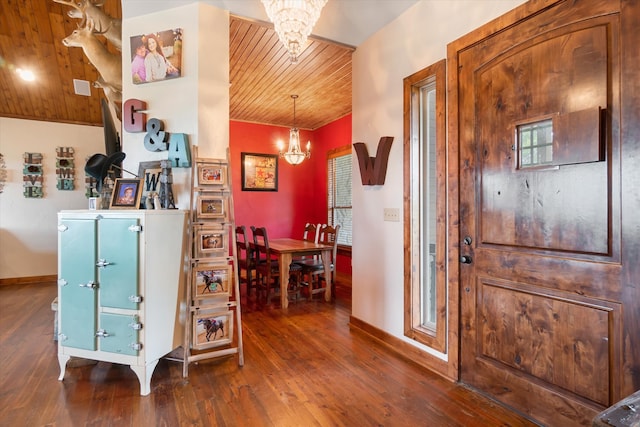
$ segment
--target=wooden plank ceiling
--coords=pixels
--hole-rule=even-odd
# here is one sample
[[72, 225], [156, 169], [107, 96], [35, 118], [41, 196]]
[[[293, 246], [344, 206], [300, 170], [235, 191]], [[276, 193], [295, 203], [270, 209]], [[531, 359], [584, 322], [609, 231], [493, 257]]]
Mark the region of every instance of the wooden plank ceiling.
[[[230, 119], [234, 120], [289, 127], [293, 125], [293, 103], [290, 94], [299, 95], [296, 105], [296, 125], [304, 129], [315, 129], [351, 113], [352, 47], [312, 37], [297, 64], [291, 64], [288, 55], [270, 24], [230, 16]], [[1, 0], [0, 8], [0, 116], [15, 118], [102, 126], [100, 100], [103, 91], [92, 87], [92, 97], [81, 96], [74, 93], [73, 79], [96, 81], [98, 74], [79, 48], [64, 46], [61, 41], [77, 27], [78, 20], [69, 18], [66, 13], [71, 8], [46, 0]], [[120, 0], [106, 0], [103, 7], [106, 13], [114, 17], [121, 17]], [[24, 82], [15, 71], [16, 67], [32, 69], [37, 74], [37, 82]]]

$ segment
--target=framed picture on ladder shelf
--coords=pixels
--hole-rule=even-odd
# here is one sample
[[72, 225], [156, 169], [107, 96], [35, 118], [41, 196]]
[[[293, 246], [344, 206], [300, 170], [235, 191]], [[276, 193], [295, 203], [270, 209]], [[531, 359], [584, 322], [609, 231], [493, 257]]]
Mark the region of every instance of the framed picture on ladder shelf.
[[196, 349], [203, 349], [231, 344], [233, 335], [233, 321], [234, 311], [229, 310], [225, 311], [215, 311], [207, 313], [200, 310], [193, 315], [193, 347]]
[[215, 187], [225, 187], [227, 184], [227, 164], [199, 164], [197, 169], [198, 185], [208, 187], [210, 186]]
[[232, 267], [229, 263], [217, 262], [202, 262], [196, 264], [193, 269], [193, 278], [192, 282], [194, 285], [193, 294], [196, 299], [201, 299], [223, 297], [228, 298], [232, 296], [233, 290], [232, 282], [233, 276], [232, 271]]
[[220, 225], [213, 224], [211, 225], [204, 225], [200, 226], [195, 229], [195, 252], [197, 257], [200, 258], [210, 256], [226, 256], [229, 254], [228, 243], [228, 232], [227, 228]]
[[216, 219], [225, 222], [228, 220], [228, 195], [199, 195], [197, 199], [197, 219]]

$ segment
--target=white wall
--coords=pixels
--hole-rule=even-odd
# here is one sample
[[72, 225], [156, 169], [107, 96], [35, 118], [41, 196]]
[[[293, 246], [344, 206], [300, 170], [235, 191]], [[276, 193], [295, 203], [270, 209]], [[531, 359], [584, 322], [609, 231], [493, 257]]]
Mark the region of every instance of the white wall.
[[[57, 273], [57, 211], [64, 209], [85, 209], [89, 205], [85, 195], [85, 178], [84, 167], [87, 157], [96, 153], [105, 153], [103, 127], [73, 125], [40, 121], [21, 120], [0, 117], [0, 151], [3, 155], [6, 163], [7, 179], [0, 197], [0, 279], [52, 275]], [[24, 198], [23, 193], [23, 156], [24, 152], [34, 152], [43, 154], [44, 190], [44, 198]], [[57, 189], [56, 164], [56, 146], [73, 147], [75, 152], [75, 189], [71, 191], [62, 191]]]
[[[8, 180], [0, 197], [0, 278], [15, 278], [57, 274], [57, 211], [64, 209], [85, 209], [88, 203], [84, 195], [84, 166], [87, 156], [105, 152], [102, 127], [96, 127], [0, 118], [0, 152], [4, 155], [8, 173]], [[134, 86], [130, 78], [130, 63], [123, 60], [123, 100], [135, 98], [148, 102], [147, 118], [158, 118], [164, 122], [165, 130], [171, 133], [186, 133], [191, 146], [198, 145], [201, 157], [225, 158], [229, 140], [229, 16], [227, 11], [195, 2], [173, 9], [127, 19], [126, 11], [145, 5], [135, 0], [123, 0], [123, 58], [130, 58], [129, 36], [178, 28], [183, 28], [183, 44], [182, 77], [175, 79]], [[25, 199], [22, 195], [22, 157], [24, 152], [40, 152], [44, 155], [45, 195], [44, 199]], [[127, 156], [123, 163], [123, 168], [137, 174], [139, 162], [166, 159], [168, 152], [149, 152], [144, 147], [144, 133], [121, 132], [122, 148]], [[71, 192], [56, 190], [55, 163], [55, 150], [56, 146], [72, 146], [76, 151], [76, 190]], [[175, 169], [173, 173], [173, 189], [177, 207], [183, 209], [189, 208], [190, 169]]]
[[[225, 158], [229, 140], [229, 12], [204, 4], [192, 3], [184, 6], [123, 20], [123, 58], [130, 58], [130, 36], [179, 28], [183, 31], [182, 77], [174, 79], [136, 85], [132, 84], [129, 61], [123, 61], [123, 100], [138, 99], [147, 102], [147, 120], [154, 118], [162, 120], [165, 132], [174, 133], [185, 133], [191, 146], [198, 146], [200, 157]], [[144, 146], [145, 133], [131, 133], [123, 131], [123, 151], [128, 155], [123, 164], [125, 169], [137, 171], [139, 162], [168, 159], [168, 152], [150, 152]], [[172, 172], [173, 178], [173, 191], [177, 208], [189, 209], [190, 168], [174, 168]], [[137, 14], [136, 8], [143, 6], [142, 2], [123, 0], [123, 13]]]
[[[389, 207], [403, 209], [403, 78], [408, 76], [446, 57], [447, 44], [524, 2], [520, 0], [458, 0], [438, 1], [422, 0], [358, 47], [353, 56], [353, 101], [352, 132], [353, 142], [366, 142], [369, 153], [375, 153], [380, 136], [393, 136], [394, 140], [389, 158], [386, 180], [384, 186], [362, 186], [360, 178], [353, 179], [353, 256], [352, 263], [353, 277], [352, 315], [357, 318], [440, 357], [446, 358], [403, 336], [404, 289], [403, 280], [403, 222], [383, 222], [383, 209]], [[359, 178], [357, 159], [354, 155], [353, 173]]]

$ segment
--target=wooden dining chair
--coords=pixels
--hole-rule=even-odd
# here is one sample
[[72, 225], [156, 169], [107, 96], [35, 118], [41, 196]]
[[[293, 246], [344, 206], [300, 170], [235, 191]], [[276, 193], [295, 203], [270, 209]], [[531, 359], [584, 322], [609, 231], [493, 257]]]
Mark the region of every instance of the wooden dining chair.
[[267, 231], [265, 227], [259, 227], [251, 226], [254, 246], [253, 248], [255, 259], [256, 285], [257, 295], [264, 294], [265, 303], [269, 305], [271, 298], [271, 290], [276, 291], [279, 287], [279, 270], [278, 261], [272, 255], [269, 247]]
[[303, 234], [303, 240], [310, 242], [312, 242], [317, 243], [319, 238], [320, 224], [308, 223], [305, 226]]
[[320, 227], [319, 234], [319, 243], [332, 246], [330, 262], [330, 267], [332, 274], [332, 278], [331, 283], [327, 283], [324, 273], [324, 265], [321, 258], [303, 260], [295, 262], [302, 268], [302, 276], [307, 278], [308, 288], [308, 296], [311, 300], [313, 295], [326, 292], [325, 286], [332, 286], [332, 295], [335, 295], [335, 280], [334, 276], [337, 254], [338, 238], [340, 225], [332, 226], [324, 224]]
[[[309, 242], [318, 243], [320, 227], [320, 224], [308, 223], [305, 226], [303, 233], [303, 240]], [[307, 255], [305, 256], [301, 256], [294, 258], [294, 262], [297, 261], [311, 258]]]
[[[280, 273], [278, 259], [273, 256], [269, 247], [269, 242], [266, 227], [257, 227], [252, 227], [254, 245], [254, 253], [256, 261], [256, 286], [264, 292], [266, 305], [270, 304], [272, 296], [280, 296]], [[290, 301], [297, 301], [300, 296], [299, 278], [301, 274], [301, 267], [292, 263], [288, 274], [288, 296]]]
[[252, 289], [256, 290], [255, 277], [255, 260], [253, 254], [253, 250], [247, 235], [246, 227], [243, 225], [236, 227], [235, 231], [236, 235], [237, 263], [238, 266], [239, 284], [245, 284], [247, 300], [250, 297]]

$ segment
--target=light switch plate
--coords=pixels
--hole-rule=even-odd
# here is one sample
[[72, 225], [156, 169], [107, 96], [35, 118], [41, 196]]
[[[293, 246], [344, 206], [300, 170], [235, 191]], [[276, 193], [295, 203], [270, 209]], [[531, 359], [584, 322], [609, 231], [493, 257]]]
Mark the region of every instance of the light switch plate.
[[384, 221], [398, 222], [400, 221], [400, 217], [399, 210], [398, 208], [384, 208]]

